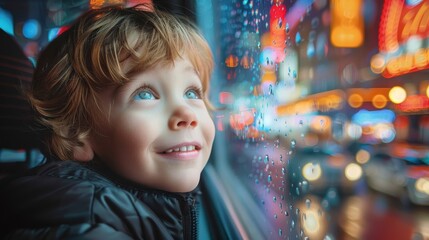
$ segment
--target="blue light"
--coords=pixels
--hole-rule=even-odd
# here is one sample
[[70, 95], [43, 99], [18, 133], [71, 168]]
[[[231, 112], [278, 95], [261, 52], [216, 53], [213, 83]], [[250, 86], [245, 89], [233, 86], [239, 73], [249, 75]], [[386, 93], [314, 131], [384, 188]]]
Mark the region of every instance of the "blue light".
[[352, 116], [352, 122], [359, 125], [363, 126], [364, 125], [370, 125], [380, 123], [392, 123], [395, 119], [395, 114], [393, 111], [386, 109], [373, 111], [369, 111], [364, 109], [358, 112]]
[[30, 19], [26, 21], [23, 27], [23, 34], [26, 38], [31, 39], [35, 39], [39, 37], [40, 33], [40, 25], [38, 21], [34, 19]]
[[410, 6], [414, 6], [419, 4], [423, 1], [421, 0], [406, 0], [406, 5]]
[[48, 41], [51, 41], [57, 37], [58, 33], [60, 28], [53, 28], [49, 30], [48, 35]]
[[11, 35], [14, 35], [13, 26], [13, 24], [12, 15], [8, 12], [1, 8], [0, 9], [0, 28], [4, 30], [6, 32]]
[[275, 52], [272, 48], [268, 47], [266, 47], [260, 54], [260, 64], [265, 67], [274, 67], [275, 53]]
[[313, 58], [315, 54], [315, 51], [314, 42], [309, 42], [307, 48], [307, 57], [309, 58]]
[[299, 45], [300, 44], [302, 40], [301, 36], [299, 32], [297, 32], [295, 38], [296, 45]]

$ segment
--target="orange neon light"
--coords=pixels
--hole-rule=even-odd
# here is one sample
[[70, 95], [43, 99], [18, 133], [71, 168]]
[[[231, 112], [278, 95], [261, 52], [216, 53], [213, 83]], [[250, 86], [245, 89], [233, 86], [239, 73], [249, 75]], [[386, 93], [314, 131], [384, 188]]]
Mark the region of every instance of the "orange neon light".
[[240, 65], [245, 69], [249, 69], [253, 66], [254, 62], [253, 58], [248, 56], [247, 53], [240, 61]]
[[230, 125], [233, 129], [238, 130], [243, 130], [245, 126], [247, 126], [251, 125], [254, 121], [254, 114], [256, 111], [256, 110], [252, 108], [253, 109], [249, 109], [239, 112], [241, 113], [231, 114], [230, 117]]
[[276, 108], [276, 112], [278, 116], [289, 115], [301, 114], [305, 114], [314, 112], [318, 111], [323, 112], [327, 112], [335, 110], [339, 110], [343, 108], [345, 97], [345, 93], [341, 90], [332, 90], [327, 92], [319, 93], [315, 94], [285, 105], [280, 105]]
[[231, 54], [226, 58], [225, 62], [226, 66], [230, 68], [234, 68], [238, 66], [238, 64], [239, 60], [237, 56]]
[[101, 8], [102, 6], [113, 5], [119, 4], [123, 4], [124, 1], [122, 0], [90, 0], [90, 8]]
[[330, 36], [331, 42], [334, 46], [338, 47], [342, 47], [353, 48], [361, 46], [364, 40], [364, 30], [363, 17], [361, 13], [362, 0], [331, 0], [332, 23]]

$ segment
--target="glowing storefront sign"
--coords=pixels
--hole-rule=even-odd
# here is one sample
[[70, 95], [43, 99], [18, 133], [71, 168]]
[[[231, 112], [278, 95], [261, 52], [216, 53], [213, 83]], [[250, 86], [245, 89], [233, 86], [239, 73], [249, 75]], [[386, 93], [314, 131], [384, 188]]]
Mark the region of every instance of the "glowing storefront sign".
[[278, 116], [289, 115], [303, 114], [307, 114], [312, 113], [317, 111], [322, 112], [326, 112], [343, 109], [342, 108], [344, 104], [345, 95], [342, 90], [333, 90], [325, 92], [316, 94], [308, 96], [304, 98], [288, 104], [277, 106], [276, 111]]
[[402, 103], [398, 104], [396, 104], [395, 108], [400, 111], [405, 112], [413, 112], [428, 111], [429, 109], [429, 99], [427, 96], [423, 95], [411, 95], [406, 98]]
[[383, 76], [388, 78], [420, 70], [429, 68], [429, 45], [425, 42], [429, 40], [429, 0], [422, 1], [418, 4], [409, 4], [403, 0], [386, 0], [384, 4], [379, 31], [379, 47], [381, 56], [385, 57], [384, 65], [381, 72]]
[[379, 123], [392, 123], [395, 119], [395, 113], [392, 111], [387, 109], [381, 110], [370, 111], [363, 109], [353, 115], [352, 118], [352, 122], [359, 125], [363, 126], [364, 125], [371, 125]]

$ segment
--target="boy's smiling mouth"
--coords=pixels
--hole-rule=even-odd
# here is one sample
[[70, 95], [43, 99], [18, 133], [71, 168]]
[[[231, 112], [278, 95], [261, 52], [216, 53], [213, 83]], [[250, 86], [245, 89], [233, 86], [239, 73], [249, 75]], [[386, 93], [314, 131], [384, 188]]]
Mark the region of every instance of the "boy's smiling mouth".
[[199, 151], [201, 149], [201, 145], [200, 144], [195, 142], [190, 142], [192, 143], [182, 143], [171, 147], [164, 151], [160, 152], [161, 154], [180, 153]]

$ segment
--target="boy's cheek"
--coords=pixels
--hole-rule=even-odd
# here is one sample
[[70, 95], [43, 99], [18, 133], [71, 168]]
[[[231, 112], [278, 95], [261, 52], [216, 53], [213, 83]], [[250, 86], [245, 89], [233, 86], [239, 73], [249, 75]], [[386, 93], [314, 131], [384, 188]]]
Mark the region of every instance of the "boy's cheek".
[[211, 117], [209, 121], [207, 121], [209, 126], [207, 126], [209, 138], [210, 140], [209, 139], [210, 148], [213, 144], [216, 133], [215, 125], [213, 119], [212, 121]]

